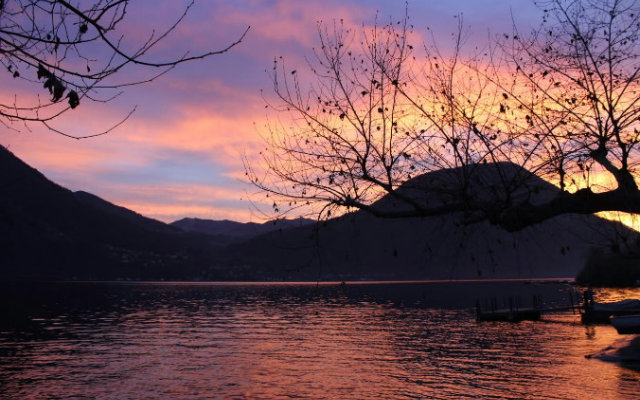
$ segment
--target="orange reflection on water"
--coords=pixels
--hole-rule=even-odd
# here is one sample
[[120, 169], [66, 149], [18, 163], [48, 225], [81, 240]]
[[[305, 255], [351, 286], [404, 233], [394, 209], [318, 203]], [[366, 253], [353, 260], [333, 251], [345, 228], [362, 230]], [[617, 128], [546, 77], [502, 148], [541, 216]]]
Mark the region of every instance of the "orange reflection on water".
[[[523, 282], [496, 283], [468, 282], [424, 283], [354, 285], [178, 284], [76, 285], [88, 288], [82, 304], [77, 304], [78, 294], [69, 297], [69, 307], [64, 306], [65, 296], [59, 294], [41, 317], [31, 309], [27, 324], [0, 330], [0, 397], [27, 398], [51, 397], [128, 398], [163, 397], [186, 398], [245, 398], [249, 399], [298, 398], [382, 399], [401, 398], [635, 399], [640, 381], [640, 373], [618, 365], [584, 357], [602, 350], [619, 338], [611, 326], [585, 327], [579, 323], [579, 315], [568, 312], [547, 316], [543, 321], [518, 323], [476, 323], [472, 307], [449, 307], [446, 297], [459, 298], [476, 291], [497, 293], [500, 286], [510, 290], [564, 290], [568, 287], [553, 283], [527, 284]], [[632, 292], [598, 292], [597, 299], [639, 294]], [[414, 301], [437, 293], [437, 299], [424, 304]]]

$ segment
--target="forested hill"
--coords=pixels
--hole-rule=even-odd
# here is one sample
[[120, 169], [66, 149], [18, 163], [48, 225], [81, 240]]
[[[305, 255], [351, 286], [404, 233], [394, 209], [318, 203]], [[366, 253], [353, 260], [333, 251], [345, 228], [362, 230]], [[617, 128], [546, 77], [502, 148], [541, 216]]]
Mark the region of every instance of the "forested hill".
[[[259, 236], [243, 243], [227, 247], [218, 262], [223, 268], [246, 269], [247, 274], [259, 274], [279, 279], [327, 279], [342, 280], [357, 279], [462, 279], [497, 278], [574, 277], [584, 265], [586, 257], [593, 248], [619, 246], [636, 241], [638, 234], [620, 224], [591, 215], [562, 215], [513, 233], [488, 222], [465, 223], [466, 216], [460, 213], [432, 217], [388, 219], [374, 217], [365, 211], [358, 211], [323, 223]], [[418, 176], [405, 183], [397, 192], [413, 200], [434, 206], [455, 200], [460, 183], [470, 185], [467, 192], [487, 202], [502, 201], [508, 189], [513, 199], [526, 197], [533, 203], [558, 195], [559, 189], [516, 165], [508, 163], [474, 165], [466, 169], [446, 169]], [[410, 206], [400, 198], [387, 195], [372, 206], [380, 210], [401, 210]]]
[[[380, 219], [363, 212], [357, 212], [317, 224], [304, 219], [263, 224], [244, 224], [231, 221], [212, 221], [187, 219], [170, 224], [148, 218], [85, 192], [73, 192], [54, 183], [16, 157], [6, 149], [0, 146], [0, 279], [75, 279], [255, 280], [440, 279], [560, 277], [573, 277], [583, 265], [586, 256], [592, 247], [617, 245], [624, 240], [635, 240], [638, 234], [618, 224], [590, 215], [564, 215], [512, 234], [487, 222], [462, 225], [458, 214], [426, 218]], [[449, 186], [460, 175], [460, 170], [444, 170], [413, 178], [400, 191], [420, 201], [448, 201]], [[539, 196], [555, 195], [557, 189], [516, 166], [501, 165], [519, 177], [526, 177], [526, 188]], [[476, 169], [478, 190], [491, 190], [504, 182], [504, 175], [498, 180], [495, 174], [496, 165], [487, 164]], [[407, 207], [396, 199], [387, 197], [380, 200], [375, 206], [390, 209]]]
[[73, 192], [50, 181], [43, 175], [20, 160], [4, 147], [0, 147], [0, 184], [2, 188], [0, 199], [0, 275], [4, 278], [105, 279], [196, 279], [201, 277], [202, 270], [212, 263], [214, 253], [219, 247], [214, 239], [205, 235], [184, 232], [180, 229], [143, 216], [125, 208], [117, 206], [86, 192]]

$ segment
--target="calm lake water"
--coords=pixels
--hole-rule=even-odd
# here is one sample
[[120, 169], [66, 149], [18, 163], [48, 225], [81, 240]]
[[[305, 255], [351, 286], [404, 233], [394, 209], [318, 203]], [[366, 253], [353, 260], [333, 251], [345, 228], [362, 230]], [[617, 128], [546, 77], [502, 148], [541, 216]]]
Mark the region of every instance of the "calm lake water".
[[[611, 326], [584, 327], [570, 310], [546, 316], [543, 321], [517, 323], [475, 322], [474, 302], [480, 298], [518, 294], [524, 299], [538, 293], [548, 307], [568, 304], [571, 287], [557, 283], [491, 282], [460, 282], [456, 283], [419, 283], [326, 285], [306, 284], [47, 284], [1, 284], [2, 316], [0, 323], [0, 398], [35, 399], [145, 399], [168, 398], [192, 399], [213, 398], [264, 399], [282, 398], [381, 399], [461, 399], [465, 398], [562, 399], [637, 399], [640, 388], [640, 373], [628, 366], [586, 358], [621, 339]], [[598, 292], [600, 300], [640, 296], [639, 290]]]

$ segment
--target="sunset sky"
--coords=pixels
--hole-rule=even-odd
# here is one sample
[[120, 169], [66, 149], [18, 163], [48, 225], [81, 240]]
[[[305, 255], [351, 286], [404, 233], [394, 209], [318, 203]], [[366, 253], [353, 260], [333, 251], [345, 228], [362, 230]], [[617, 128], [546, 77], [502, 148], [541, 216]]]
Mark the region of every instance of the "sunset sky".
[[[239, 37], [247, 26], [252, 26], [244, 41], [228, 53], [181, 66], [150, 84], [127, 89], [123, 96], [107, 104], [85, 102], [56, 123], [56, 127], [77, 135], [99, 132], [117, 122], [136, 105], [138, 109], [127, 122], [105, 136], [77, 141], [60, 136], [38, 126], [12, 125], [18, 132], [2, 128], [0, 142], [18, 156], [56, 182], [70, 189], [87, 191], [148, 216], [168, 222], [185, 217], [247, 221], [261, 221], [265, 216], [256, 210], [261, 204], [249, 201], [256, 190], [244, 181], [243, 156], [254, 157], [261, 146], [260, 134], [268, 116], [261, 90], [268, 96], [272, 93], [267, 72], [275, 57], [283, 56], [288, 66], [305, 69], [305, 58], [317, 44], [317, 23], [343, 19], [346, 25], [372, 25], [377, 12], [380, 21], [401, 18], [404, 13], [404, 3], [394, 0], [360, 1], [230, 0], [226, 1], [198, 1], [178, 29], [164, 41], [153, 55], [156, 59], [179, 57], [186, 50], [199, 51], [222, 48]], [[456, 25], [454, 15], [461, 13], [473, 40], [510, 31], [512, 16], [523, 29], [539, 22], [538, 11], [528, 0], [422, 0], [409, 2], [409, 15], [417, 33], [424, 37], [427, 27], [431, 28], [445, 48]], [[176, 1], [158, 3], [148, 0], [135, 2], [123, 27], [128, 44], [141, 40], [155, 27], [168, 27], [187, 3]], [[3, 90], [3, 96], [33, 92], [41, 91], [40, 85], [19, 85], [6, 74], [2, 83], [9, 81]]]

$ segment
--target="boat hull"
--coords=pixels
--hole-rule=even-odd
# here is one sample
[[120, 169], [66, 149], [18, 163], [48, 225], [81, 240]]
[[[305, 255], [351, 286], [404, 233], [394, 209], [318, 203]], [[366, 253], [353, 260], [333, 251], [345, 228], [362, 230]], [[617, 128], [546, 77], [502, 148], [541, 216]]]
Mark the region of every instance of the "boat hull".
[[611, 323], [615, 328], [619, 334], [640, 334], [640, 313], [635, 315], [631, 315], [611, 317], [610, 320]]
[[640, 314], [640, 300], [634, 299], [630, 299], [611, 303], [599, 303], [594, 301], [586, 302], [582, 316], [582, 323], [610, 323], [610, 317], [633, 315]]

